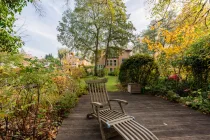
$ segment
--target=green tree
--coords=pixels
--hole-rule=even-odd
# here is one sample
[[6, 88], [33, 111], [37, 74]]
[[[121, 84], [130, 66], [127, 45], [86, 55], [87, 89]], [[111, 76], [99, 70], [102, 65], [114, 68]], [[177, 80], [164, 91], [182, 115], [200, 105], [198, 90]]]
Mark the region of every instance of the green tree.
[[133, 26], [131, 22], [128, 22], [128, 18], [125, 12], [125, 7], [124, 3], [120, 0], [109, 0], [105, 2], [101, 2], [97, 0], [76, 0], [75, 8], [74, 11], [68, 10], [65, 12], [61, 22], [59, 23], [58, 30], [60, 32], [58, 36], [58, 41], [72, 50], [76, 50], [87, 56], [90, 55], [94, 55], [94, 60], [95, 66], [94, 71], [97, 76], [97, 66], [99, 51], [104, 48], [109, 48], [109, 46], [120, 46], [120, 47], [124, 46], [128, 43], [130, 38], [132, 35]]
[[19, 47], [20, 48], [23, 44], [23, 43], [20, 37], [16, 35], [16, 33], [13, 28], [14, 24], [15, 20], [16, 22], [15, 15], [15, 14], [19, 13], [20, 14], [23, 8], [24, 7], [26, 6], [28, 2], [33, 2], [33, 0], [0, 0], [0, 14], [1, 12], [0, 21], [0, 52], [17, 52]]
[[127, 45], [133, 38], [134, 37], [133, 32], [135, 29], [131, 21], [129, 21], [129, 19], [130, 15], [127, 15], [126, 12], [126, 8], [125, 3], [121, 0], [108, 0], [107, 2], [107, 6], [105, 11], [105, 15], [106, 19], [104, 25], [105, 23], [104, 30], [104, 41], [106, 45], [105, 48], [106, 48], [105, 55], [105, 67], [107, 63], [107, 59], [110, 51], [109, 50], [110, 46], [112, 48], [123, 48], [127, 47]]
[[[168, 16], [161, 21], [152, 20], [148, 26], [147, 29], [143, 30], [141, 33], [136, 35], [136, 40], [135, 38], [133, 42], [134, 44], [134, 48], [133, 48], [135, 53], [143, 53], [147, 54], [154, 55], [155, 52], [148, 49], [148, 44], [143, 41], [143, 40], [145, 37], [150, 40], [154, 42], [158, 40], [164, 46], [166, 45], [165, 41], [165, 37], [162, 34], [161, 30], [164, 29], [168, 30], [168, 31], [172, 30], [175, 25], [171, 23], [176, 16], [175, 11], [169, 11]], [[159, 25], [157, 25], [157, 22], [159, 22]]]
[[62, 20], [59, 25], [58, 30], [60, 33], [58, 36], [58, 41], [62, 43], [64, 45], [68, 47], [72, 50], [78, 50], [87, 55], [88, 54], [94, 54], [95, 68], [95, 75], [97, 75], [97, 61], [99, 48], [99, 44], [101, 41], [101, 32], [103, 19], [102, 10], [103, 10], [101, 4], [94, 1], [90, 1], [90, 0], [86, 1], [82, 0], [76, 0], [75, 3], [75, 7], [74, 11], [68, 10], [64, 12], [64, 16]]
[[183, 63], [187, 71], [187, 74], [186, 79], [192, 75], [194, 83], [193, 87], [195, 88], [195, 87], [199, 89], [200, 88], [209, 88], [210, 76], [210, 35], [209, 35], [202, 37], [189, 47], [189, 49], [185, 52], [185, 56], [183, 60], [184, 63]]
[[58, 49], [58, 57], [60, 60], [60, 64], [61, 62], [61, 61], [66, 55], [66, 54], [70, 52], [71, 51], [67, 48], [62, 48]]
[[50, 59], [54, 58], [52, 54], [46, 54], [45, 57], [45, 59]]
[[178, 26], [182, 26], [182, 24], [186, 22], [187, 23], [190, 25], [194, 25], [202, 23], [208, 28], [210, 24], [210, 5], [209, 0], [167, 0], [147, 0], [148, 4], [151, 5], [152, 5], [152, 16], [156, 18], [158, 21], [162, 21], [163, 20], [169, 16], [171, 10], [174, 11], [178, 12], [182, 11], [182, 13], [180, 17], [179, 15], [179, 20], [175, 21]]

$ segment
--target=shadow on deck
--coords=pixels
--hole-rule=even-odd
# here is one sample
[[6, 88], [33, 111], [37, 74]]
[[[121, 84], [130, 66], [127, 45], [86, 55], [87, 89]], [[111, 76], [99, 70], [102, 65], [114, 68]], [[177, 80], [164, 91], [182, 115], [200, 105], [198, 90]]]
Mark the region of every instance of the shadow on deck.
[[[141, 95], [137, 94], [135, 95], [127, 93], [109, 93], [110, 99], [122, 99], [127, 100], [129, 104], [125, 108], [126, 113], [130, 115], [135, 117], [135, 120], [150, 130], [161, 140], [210, 140], [210, 117], [199, 112], [186, 107], [176, 103], [169, 102], [157, 97], [146, 95]], [[62, 125], [60, 129], [56, 140], [101, 140], [99, 125], [96, 119], [87, 120], [86, 115], [91, 112], [91, 107], [90, 102], [89, 95], [85, 95], [80, 99], [79, 103], [67, 119], [64, 120]], [[116, 137], [111, 140], [122, 140], [122, 137]], [[118, 104], [112, 104], [117, 108], [118, 108]]]

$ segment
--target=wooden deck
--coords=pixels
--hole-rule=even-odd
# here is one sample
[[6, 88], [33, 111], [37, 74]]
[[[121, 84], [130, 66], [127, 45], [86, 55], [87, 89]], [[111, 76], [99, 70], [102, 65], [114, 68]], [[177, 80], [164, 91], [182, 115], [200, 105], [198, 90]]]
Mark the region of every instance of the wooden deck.
[[[110, 99], [123, 99], [128, 101], [129, 103], [125, 108], [127, 114], [134, 116], [135, 120], [150, 130], [161, 140], [210, 140], [210, 116], [206, 115], [179, 104], [170, 102], [157, 97], [146, 95], [141, 95], [137, 94], [135, 95], [131, 95], [128, 93], [109, 93]], [[69, 116], [68, 118], [64, 120], [62, 125], [60, 129], [56, 140], [101, 140], [99, 125], [96, 119], [88, 120], [86, 118], [87, 113], [91, 112], [91, 108], [90, 104], [89, 95], [84, 95], [80, 100], [77, 106]], [[122, 138], [118, 136], [111, 139], [113, 140], [121, 140]], [[119, 109], [117, 104], [114, 104], [115, 107]]]

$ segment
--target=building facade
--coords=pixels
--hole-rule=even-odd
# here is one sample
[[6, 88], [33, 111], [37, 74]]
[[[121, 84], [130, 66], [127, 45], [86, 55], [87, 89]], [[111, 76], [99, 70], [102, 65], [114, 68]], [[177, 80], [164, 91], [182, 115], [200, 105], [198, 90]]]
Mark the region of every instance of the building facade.
[[104, 67], [104, 65], [106, 69], [107, 68], [109, 72], [113, 72], [116, 70], [114, 69], [120, 68], [121, 64], [131, 56], [131, 54], [132, 50], [128, 49], [124, 49], [122, 50], [118, 53], [115, 54], [117, 55], [112, 55], [107, 58], [107, 62], [106, 67], [105, 64], [105, 54], [103, 53], [102, 52], [98, 62], [98, 69], [103, 69]]
[[62, 61], [64, 62], [62, 63], [70, 66], [73, 67], [86, 66], [90, 66], [91, 64], [91, 62], [89, 60], [80, 58], [76, 56], [72, 53], [68, 53], [64, 59]]

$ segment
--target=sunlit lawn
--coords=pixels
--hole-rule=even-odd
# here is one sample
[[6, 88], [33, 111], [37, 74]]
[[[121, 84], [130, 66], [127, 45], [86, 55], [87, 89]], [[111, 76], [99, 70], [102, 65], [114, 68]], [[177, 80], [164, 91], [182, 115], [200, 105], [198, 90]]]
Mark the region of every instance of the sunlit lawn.
[[[106, 84], [107, 91], [118, 91], [119, 89], [117, 87], [118, 82], [118, 78], [115, 76], [106, 76], [107, 79], [108, 77], [108, 82]], [[81, 78], [81, 83], [84, 87], [85, 85], [85, 80], [92, 79], [95, 77], [90, 76], [82, 79]]]
[[107, 76], [108, 80], [107, 85], [106, 83], [107, 91], [118, 91], [119, 89], [117, 87], [118, 81], [118, 77], [114, 76]]

